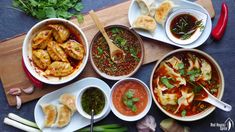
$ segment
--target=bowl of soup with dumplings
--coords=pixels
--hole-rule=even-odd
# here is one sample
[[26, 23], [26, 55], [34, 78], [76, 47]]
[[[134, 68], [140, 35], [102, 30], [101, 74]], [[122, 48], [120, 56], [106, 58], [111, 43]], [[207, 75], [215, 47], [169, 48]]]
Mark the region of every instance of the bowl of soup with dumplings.
[[40, 22], [33, 26], [28, 32], [24, 40], [23, 45], [22, 51], [23, 55], [23, 60], [25, 65], [28, 70], [35, 78], [44, 83], [51, 84], [62, 84], [67, 82], [73, 79], [79, 75], [83, 70], [87, 62], [88, 58], [88, 43], [86, 38], [82, 30], [78, 26], [71, 22], [67, 20], [59, 18], [50, 18], [52, 19], [47, 19]]
[[212, 105], [201, 100], [208, 97], [208, 95], [204, 89], [203, 91], [203, 87], [207, 89], [208, 92], [220, 100], [221, 100], [223, 95], [224, 89], [224, 79], [222, 71], [220, 67], [216, 61], [212, 57], [206, 53], [202, 51], [194, 49], [179, 49], [168, 53], [161, 59], [157, 62], [152, 72], [150, 80], [150, 87], [154, 102], [158, 106], [161, 111], [172, 118], [182, 121], [193, 121], [201, 119], [205, 117], [215, 110], [215, 107]]

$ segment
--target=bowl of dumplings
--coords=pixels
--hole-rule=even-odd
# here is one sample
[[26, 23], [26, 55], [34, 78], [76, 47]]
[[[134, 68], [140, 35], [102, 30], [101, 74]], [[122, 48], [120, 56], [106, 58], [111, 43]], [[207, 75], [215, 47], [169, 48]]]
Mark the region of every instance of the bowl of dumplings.
[[86, 38], [82, 30], [78, 26], [67, 20], [58, 18], [50, 18], [52, 19], [47, 19], [40, 22], [33, 26], [27, 34], [24, 40], [22, 50], [24, 63], [29, 72], [37, 79], [42, 82], [49, 84], [62, 84], [67, 82], [73, 79], [79, 75], [83, 70], [87, 62], [88, 58], [88, 43]]

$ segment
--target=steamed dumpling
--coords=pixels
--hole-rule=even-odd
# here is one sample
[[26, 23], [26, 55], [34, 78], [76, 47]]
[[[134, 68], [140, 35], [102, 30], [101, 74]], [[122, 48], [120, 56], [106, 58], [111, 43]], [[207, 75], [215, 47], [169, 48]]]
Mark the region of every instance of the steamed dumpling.
[[51, 38], [52, 31], [50, 30], [45, 30], [41, 31], [37, 34], [36, 35], [33, 39], [32, 42], [32, 48], [35, 49], [45, 49], [47, 45], [48, 42]]
[[52, 25], [53, 24], [47, 26], [53, 29], [53, 33], [52, 31], [54, 37], [56, 41], [56, 42], [61, 43], [62, 43], [68, 39], [70, 35], [70, 33], [68, 29], [64, 26], [60, 24], [54, 24]]
[[74, 95], [66, 93], [65, 93], [61, 95], [59, 99], [59, 102], [64, 105], [68, 107], [72, 112], [73, 114], [76, 110], [75, 102], [76, 98]]
[[46, 75], [52, 75], [58, 77], [66, 76], [72, 73], [73, 71], [73, 67], [69, 64], [71, 63], [65, 62], [55, 61], [50, 65], [49, 65], [46, 71], [45, 70]]
[[65, 43], [60, 46], [65, 50], [65, 52], [66, 54], [73, 58], [77, 60], [82, 60], [84, 56], [84, 51], [85, 53], [83, 45], [73, 40], [70, 40]]
[[44, 127], [51, 127], [53, 126], [57, 116], [57, 111], [56, 106], [55, 106], [51, 104], [44, 104], [42, 105], [41, 105], [44, 115]]
[[65, 53], [59, 45], [60, 44], [58, 44], [54, 41], [50, 41], [48, 44], [47, 50], [49, 54], [52, 59], [53, 60], [57, 61], [61, 61], [68, 62], [67, 57]]
[[172, 9], [174, 5], [175, 4], [171, 1], [165, 0], [167, 1], [162, 2], [156, 10], [155, 14], [155, 18], [156, 22], [162, 25], [164, 25], [166, 19], [169, 13]]
[[49, 54], [48, 55], [47, 51], [40, 49], [38, 50], [34, 50], [32, 53], [32, 60], [36, 66], [37, 66], [42, 69], [44, 70], [45, 69], [51, 64], [51, 62]]
[[152, 17], [148, 16], [147, 16], [141, 15], [143, 16], [139, 16], [135, 22], [133, 23], [133, 27], [136, 28], [138, 28], [150, 31], [151, 32], [153, 32], [156, 28], [157, 25], [155, 21]]
[[58, 117], [57, 115], [56, 126], [60, 128], [61, 128], [69, 124], [69, 123], [71, 119], [72, 113], [71, 111], [67, 106], [63, 105], [59, 105], [58, 107], [57, 105]]

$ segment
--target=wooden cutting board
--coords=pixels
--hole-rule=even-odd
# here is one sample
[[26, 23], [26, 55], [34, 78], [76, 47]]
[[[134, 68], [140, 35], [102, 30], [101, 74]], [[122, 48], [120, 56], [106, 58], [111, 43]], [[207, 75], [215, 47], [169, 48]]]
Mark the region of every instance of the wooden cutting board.
[[[11, 88], [16, 87], [22, 88], [26, 88], [32, 85], [26, 76], [23, 70], [21, 60], [22, 62], [22, 44], [25, 37], [25, 33], [9, 39], [0, 42], [0, 75], [3, 86], [5, 93]], [[104, 9], [97, 11], [96, 13], [102, 22], [106, 25], [119, 24], [129, 26], [128, 19], [128, 9], [131, 1], [127, 1], [120, 4]], [[145, 55], [143, 64], [147, 64], [153, 62], [157, 60], [170, 51], [174, 50], [174, 47], [168, 45], [161, 42], [143, 38], [144, 43]], [[44, 95], [55, 90], [60, 88], [67, 84], [62, 85], [44, 85], [44, 88], [40, 89], [36, 89], [31, 95], [21, 94], [21, 98], [23, 103], [39, 98]], [[90, 43], [93, 37], [98, 31], [98, 30], [89, 15], [84, 15], [84, 23], [79, 25], [76, 19], [70, 20], [81, 27], [85, 34], [87, 38], [89, 43]], [[92, 67], [89, 61], [81, 75], [73, 80], [71, 83], [85, 77], [99, 77], [92, 68]], [[9, 105], [12, 106], [16, 105], [15, 97], [5, 94]], [[205, 1], [210, 1], [208, 2], [203, 2], [203, 6], [207, 8], [210, 12], [214, 11], [213, 7], [210, 0], [202, 0]], [[209, 14], [214, 14], [213, 12]]]

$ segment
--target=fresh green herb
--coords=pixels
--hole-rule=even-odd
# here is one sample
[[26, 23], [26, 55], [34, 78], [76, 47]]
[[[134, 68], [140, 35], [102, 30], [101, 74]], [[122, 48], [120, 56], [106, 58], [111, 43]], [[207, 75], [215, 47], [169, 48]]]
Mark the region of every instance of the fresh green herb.
[[188, 72], [187, 71], [187, 75], [189, 75], [190, 81], [195, 81], [195, 78], [199, 76], [200, 76], [201, 72], [201, 70], [199, 69], [194, 68], [194, 69]]
[[136, 61], [140, 61], [140, 59], [137, 55], [137, 51], [132, 48], [130, 48], [130, 52], [132, 57], [134, 57]]
[[185, 110], [184, 109], [181, 113], [182, 118], [183, 117], [186, 116], [187, 111]]
[[113, 32], [115, 34], [120, 32], [120, 29], [118, 28], [112, 28], [111, 32], [112, 30], [112, 34]]
[[210, 93], [214, 94], [214, 92], [215, 94], [218, 90], [214, 88], [210, 90]]
[[19, 9], [27, 14], [32, 16], [38, 19], [55, 18], [60, 18], [69, 19], [74, 16], [76, 16], [79, 23], [83, 21], [83, 16], [80, 14], [82, 9], [84, 8], [82, 2], [81, 4], [81, 0], [39, 0], [13, 0], [12, 6]]
[[180, 75], [184, 75], [185, 74], [185, 70], [184, 69], [180, 69], [179, 71]]
[[127, 40], [119, 36], [118, 35], [115, 39], [115, 43], [116, 43], [122, 46], [126, 45], [127, 41]]
[[164, 76], [160, 78], [161, 82], [168, 88], [173, 88], [175, 86], [171, 84], [170, 85], [169, 79], [166, 77]]
[[99, 47], [97, 47], [98, 53], [99, 55], [103, 54], [103, 50]]
[[183, 69], [184, 68], [184, 64], [182, 63], [180, 63], [177, 65], [179, 69]]
[[139, 98], [135, 98], [134, 95], [134, 91], [131, 89], [130, 89], [126, 92], [125, 93], [123, 97], [123, 103], [134, 112], [138, 111], [137, 110], [137, 108], [135, 104], [135, 103], [139, 101]]
[[[97, 125], [93, 127], [93, 131], [96, 132], [124, 132], [128, 131], [127, 127], [124, 127], [118, 124], [109, 124], [105, 125], [101, 125], [97, 126]], [[84, 128], [80, 130], [77, 131], [79, 132], [90, 132], [90, 127], [86, 127], [88, 128]]]
[[192, 85], [194, 88], [193, 87], [193, 91], [196, 95], [198, 93], [203, 89], [201, 85], [198, 85], [193, 82], [189, 81], [187, 82]]
[[195, 24], [197, 28], [200, 28], [200, 31], [203, 31], [205, 27], [202, 22], [202, 20], [198, 20], [200, 21], [196, 21]]

